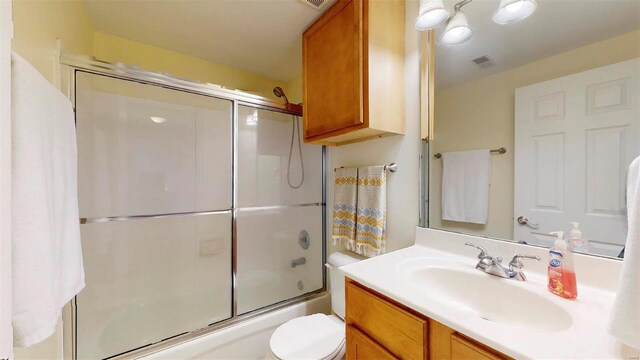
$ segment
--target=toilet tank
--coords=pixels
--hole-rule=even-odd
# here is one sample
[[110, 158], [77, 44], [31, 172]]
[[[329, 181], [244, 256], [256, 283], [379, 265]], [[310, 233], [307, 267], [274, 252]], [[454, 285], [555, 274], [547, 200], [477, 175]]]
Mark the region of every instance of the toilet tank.
[[339, 267], [365, 259], [357, 254], [346, 251], [342, 252], [335, 252], [330, 255], [327, 262], [327, 267], [329, 270], [329, 274], [332, 308], [333, 312], [341, 318], [345, 320], [345, 275], [343, 271], [339, 269]]

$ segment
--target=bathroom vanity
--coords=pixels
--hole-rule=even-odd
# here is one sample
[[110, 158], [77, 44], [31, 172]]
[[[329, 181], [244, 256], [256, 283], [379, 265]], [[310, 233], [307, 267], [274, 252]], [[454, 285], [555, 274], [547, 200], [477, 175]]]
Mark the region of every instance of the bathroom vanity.
[[339, 268], [346, 275], [346, 334], [348, 359], [533, 359], [629, 358], [638, 355], [636, 350], [626, 347], [606, 331], [620, 270], [621, 261], [579, 254], [575, 255], [575, 266], [578, 277], [578, 298], [573, 300], [564, 299], [548, 292], [546, 282], [546, 262], [525, 261], [522, 270], [526, 275], [526, 280], [522, 281], [494, 276], [477, 269], [478, 251], [464, 244], [470, 241], [484, 248], [488, 254], [508, 259], [517, 254], [546, 257], [547, 249], [431, 229], [417, 228], [416, 245]]
[[458, 332], [438, 322], [412, 310], [348, 278], [346, 282], [347, 314], [346, 322], [347, 352], [347, 359], [459, 359], [474, 360], [509, 359], [509, 357], [465, 336]]

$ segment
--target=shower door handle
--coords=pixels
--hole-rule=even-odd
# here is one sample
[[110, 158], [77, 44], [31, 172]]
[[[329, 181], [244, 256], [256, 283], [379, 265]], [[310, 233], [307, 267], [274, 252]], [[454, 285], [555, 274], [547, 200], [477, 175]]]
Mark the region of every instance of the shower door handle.
[[291, 262], [291, 268], [295, 268], [297, 266], [306, 264], [306, 257], [302, 257], [297, 259], [292, 259]]

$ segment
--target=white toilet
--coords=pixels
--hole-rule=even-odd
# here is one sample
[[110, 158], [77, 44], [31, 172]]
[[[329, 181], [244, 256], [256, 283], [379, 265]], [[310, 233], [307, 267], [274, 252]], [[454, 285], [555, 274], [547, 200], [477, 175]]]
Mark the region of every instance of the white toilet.
[[344, 321], [345, 315], [345, 275], [338, 267], [362, 260], [363, 258], [353, 253], [337, 252], [330, 255], [326, 265], [329, 270], [329, 276], [331, 287], [331, 297], [332, 309], [335, 315], [317, 314], [295, 318], [279, 326], [270, 338], [269, 359], [285, 360], [302, 359], [325, 360], [339, 360], [344, 358], [345, 352], [345, 325]]

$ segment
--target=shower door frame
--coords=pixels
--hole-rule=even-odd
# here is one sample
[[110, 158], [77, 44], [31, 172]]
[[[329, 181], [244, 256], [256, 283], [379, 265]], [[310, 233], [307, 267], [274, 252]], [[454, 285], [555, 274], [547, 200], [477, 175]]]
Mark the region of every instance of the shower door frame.
[[[232, 217], [231, 248], [232, 303], [231, 317], [211, 324], [203, 328], [176, 335], [152, 344], [146, 344], [141, 347], [108, 357], [107, 359], [132, 359], [152, 354], [206, 335], [218, 330], [297, 303], [326, 295], [327, 288], [325, 262], [326, 264], [326, 173], [327, 153], [326, 146], [322, 145], [322, 203], [310, 203], [290, 205], [269, 206], [268, 208], [286, 208], [310, 206], [321, 206], [322, 216], [322, 267], [322, 288], [242, 314], [237, 313], [237, 260], [238, 164], [238, 107], [244, 106], [298, 116], [302, 116], [301, 111], [260, 96], [235, 90], [230, 90], [211, 84], [207, 84], [181, 79], [164, 74], [147, 71], [132, 67], [100, 61], [88, 57], [62, 54], [59, 62], [70, 69], [69, 74], [67, 94], [72, 103], [76, 116], [76, 74], [79, 72], [139, 83], [223, 100], [230, 101], [232, 106], [232, 208], [221, 212], [231, 212]], [[64, 348], [65, 358], [77, 359], [77, 314], [76, 297], [69, 303], [69, 310], [64, 313], [65, 323], [71, 324], [64, 329]], [[145, 218], [200, 215], [211, 212], [194, 212], [183, 214], [170, 214], [90, 219], [79, 218], [81, 224], [96, 222], [116, 221], [134, 218]], [[70, 342], [65, 338], [71, 336]]]

